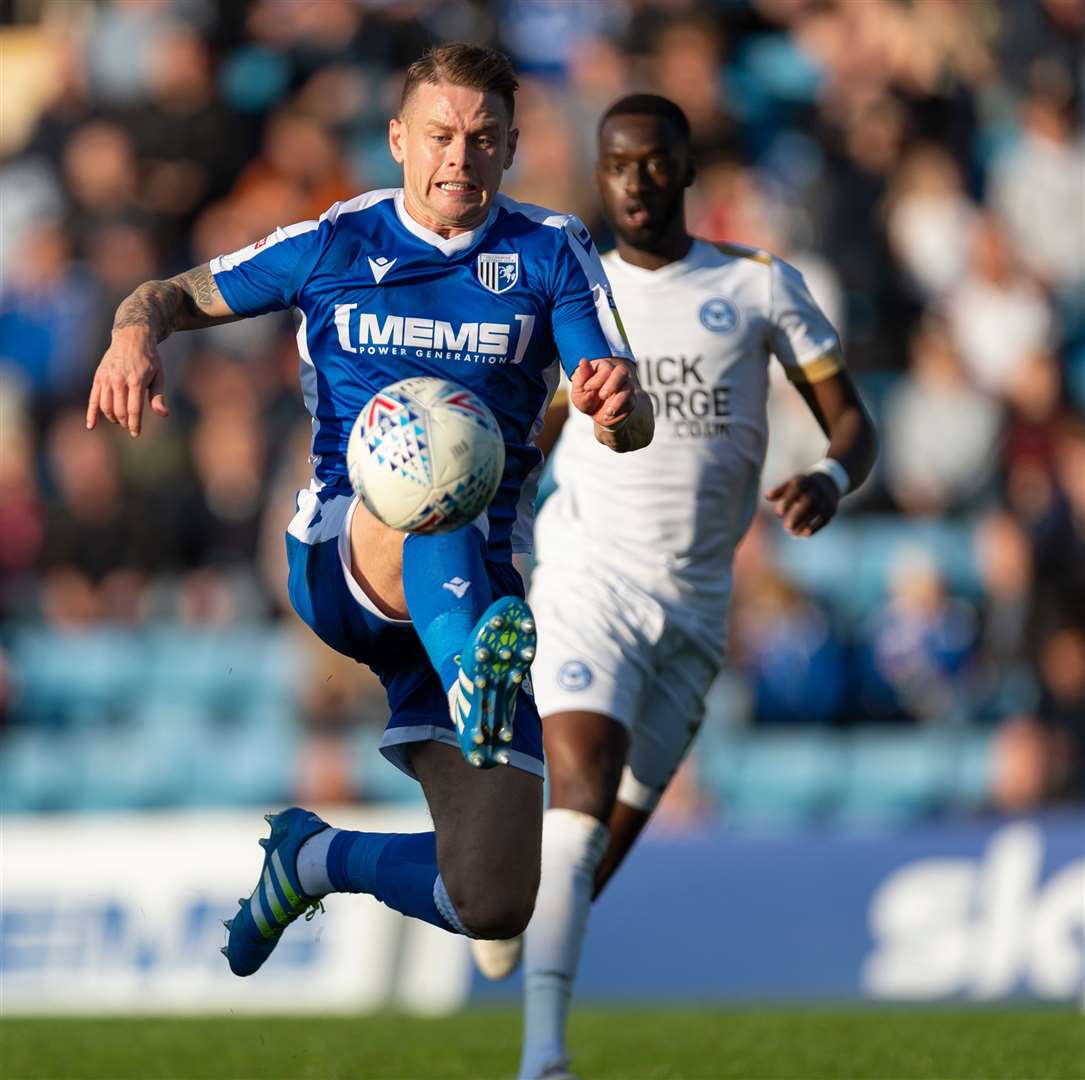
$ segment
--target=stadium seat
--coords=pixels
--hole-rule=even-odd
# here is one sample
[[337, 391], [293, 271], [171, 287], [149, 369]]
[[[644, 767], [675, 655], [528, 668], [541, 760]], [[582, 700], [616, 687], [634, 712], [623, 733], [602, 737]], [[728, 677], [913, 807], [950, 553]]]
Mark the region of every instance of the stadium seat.
[[887, 825], [926, 817], [945, 807], [953, 797], [956, 756], [956, 733], [935, 730], [884, 728], [857, 728], [852, 736], [844, 791], [837, 815], [844, 823], [859, 825]]
[[198, 709], [206, 718], [219, 717], [227, 724], [259, 702], [274, 708], [294, 702], [300, 685], [299, 659], [286, 634], [258, 627], [196, 633], [180, 625], [157, 628], [151, 640], [146, 692], [150, 700], [162, 703], [185, 702]]
[[822, 730], [794, 729], [754, 735], [745, 738], [731, 791], [722, 795], [724, 821], [745, 825], [782, 825], [812, 820], [824, 815], [835, 800], [841, 784], [843, 753], [838, 740], [832, 733]]
[[39, 727], [29, 727], [6, 733], [0, 744], [0, 812], [58, 811], [76, 808], [79, 768], [70, 738], [65, 732]]
[[801, 541], [782, 533], [777, 540], [779, 558], [787, 574], [807, 591], [827, 601], [853, 620], [859, 620], [882, 602], [893, 567], [911, 551], [920, 551], [932, 560], [953, 592], [967, 596], [979, 595], [981, 589], [971, 545], [971, 526], [965, 522], [936, 521], [903, 521], [899, 518], [866, 515], [860, 520], [842, 517], [829, 529], [812, 540]]
[[953, 772], [952, 800], [956, 808], [975, 812], [983, 809], [990, 803], [993, 766], [993, 732], [981, 729], [962, 732], [957, 740], [955, 761]]
[[170, 807], [183, 803], [196, 769], [196, 754], [198, 713], [186, 704], [154, 705], [134, 708], [124, 720], [93, 731], [78, 733], [72, 739], [79, 766], [78, 802], [79, 808], [91, 810], [144, 809]]
[[125, 702], [131, 701], [141, 686], [145, 672], [145, 652], [141, 636], [133, 632], [108, 629], [66, 633], [48, 629], [33, 629], [18, 634], [12, 644], [11, 657], [15, 690], [15, 721], [60, 726], [93, 725], [114, 715]]
[[199, 740], [194, 752], [193, 773], [186, 795], [189, 804], [200, 806], [237, 806], [281, 804], [289, 800], [293, 787], [294, 766], [299, 736], [295, 710], [290, 703], [254, 699], [226, 721], [214, 714], [203, 714], [197, 726]]

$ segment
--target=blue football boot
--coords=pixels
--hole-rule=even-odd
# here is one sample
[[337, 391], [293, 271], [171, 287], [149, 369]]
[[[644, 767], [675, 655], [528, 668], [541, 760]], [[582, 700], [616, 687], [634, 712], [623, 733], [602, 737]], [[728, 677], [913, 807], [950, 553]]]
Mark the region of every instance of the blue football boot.
[[239, 976], [247, 976], [256, 972], [276, 947], [284, 929], [300, 915], [310, 918], [322, 909], [321, 900], [306, 895], [302, 890], [296, 868], [297, 855], [302, 843], [330, 826], [311, 811], [295, 807], [274, 815], [264, 816], [271, 826], [271, 836], [258, 840], [265, 853], [261, 875], [251, 896], [240, 900], [240, 909], [233, 919], [224, 921], [228, 934], [227, 944], [221, 949], [233, 973]]
[[510, 763], [508, 746], [512, 741], [516, 699], [535, 655], [536, 637], [534, 618], [526, 602], [514, 596], [507, 596], [497, 600], [485, 611], [464, 645], [458, 682], [450, 695], [450, 706], [459, 744], [468, 763], [475, 767], [486, 768]]

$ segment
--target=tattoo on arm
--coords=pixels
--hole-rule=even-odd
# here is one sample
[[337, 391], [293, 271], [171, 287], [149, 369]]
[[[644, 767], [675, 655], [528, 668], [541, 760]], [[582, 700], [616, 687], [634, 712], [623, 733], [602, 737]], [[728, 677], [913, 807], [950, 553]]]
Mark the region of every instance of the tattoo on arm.
[[221, 300], [221, 293], [207, 263], [181, 274], [170, 280], [180, 288], [183, 295], [183, 302], [190, 317], [198, 319], [206, 316], [217, 300]]
[[204, 264], [167, 280], [151, 281], [142, 284], [119, 305], [113, 326], [114, 330], [135, 326], [148, 327], [159, 342], [175, 331], [210, 326], [237, 318], [227, 307], [208, 264]]
[[175, 328], [173, 324], [177, 312], [178, 302], [176, 287], [167, 281], [150, 281], [141, 285], [120, 304], [117, 310], [113, 326], [114, 330], [137, 326], [149, 327], [159, 342]]

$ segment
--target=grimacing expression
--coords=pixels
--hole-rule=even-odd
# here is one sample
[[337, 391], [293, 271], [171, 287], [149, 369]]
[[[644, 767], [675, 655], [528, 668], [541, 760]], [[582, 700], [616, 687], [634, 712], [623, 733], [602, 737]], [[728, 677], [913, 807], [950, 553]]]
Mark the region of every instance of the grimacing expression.
[[389, 138], [392, 155], [404, 168], [404, 195], [408, 211], [425, 226], [435, 232], [460, 232], [472, 230], [486, 219], [499, 188], [503, 172], [512, 165], [518, 133], [511, 125], [502, 96], [446, 83], [433, 84], [423, 83], [417, 85], [405, 104], [401, 116], [390, 120]]
[[652, 251], [682, 213], [685, 189], [692, 183], [693, 175], [688, 144], [665, 117], [632, 114], [611, 117], [603, 125], [599, 138], [596, 180], [607, 218], [618, 237], [634, 247]]

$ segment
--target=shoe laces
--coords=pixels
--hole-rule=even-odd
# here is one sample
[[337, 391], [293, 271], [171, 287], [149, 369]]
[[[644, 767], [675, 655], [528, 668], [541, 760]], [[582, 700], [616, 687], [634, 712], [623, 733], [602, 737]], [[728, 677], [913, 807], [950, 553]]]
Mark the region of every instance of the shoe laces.
[[304, 921], [309, 922], [318, 914], [323, 914], [325, 910], [322, 898], [311, 902], [306, 909], [304, 915]]

